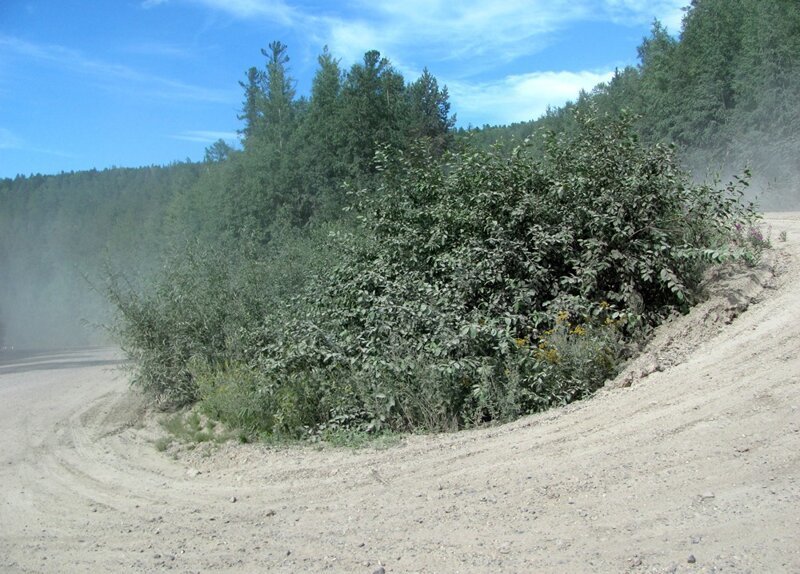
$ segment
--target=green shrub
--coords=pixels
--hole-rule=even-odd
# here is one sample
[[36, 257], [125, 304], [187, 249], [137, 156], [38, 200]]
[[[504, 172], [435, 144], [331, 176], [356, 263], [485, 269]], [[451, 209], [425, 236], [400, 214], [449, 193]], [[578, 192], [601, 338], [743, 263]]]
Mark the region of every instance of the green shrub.
[[251, 363], [259, 353], [264, 341], [263, 322], [266, 315], [277, 312], [289, 297], [300, 288], [324, 252], [316, 236], [284, 230], [273, 234], [280, 239], [271, 250], [266, 250], [244, 233], [240, 240], [213, 245], [190, 242], [176, 249], [166, 258], [160, 273], [147, 289], [136, 289], [120, 274], [108, 273], [107, 296], [117, 309], [117, 321], [112, 327], [113, 334], [134, 365], [133, 382], [168, 409], [193, 403], [199, 398], [197, 384], [190, 365], [203, 363], [211, 368], [221, 368], [233, 362]]
[[[333, 268], [317, 302], [317, 329], [329, 333], [323, 353], [349, 369], [358, 401], [372, 425], [437, 429], [501, 420], [587, 396], [619, 368], [621, 341], [636, 337], [674, 310], [686, 310], [698, 297], [697, 288], [708, 263], [702, 248], [727, 244], [735, 225], [749, 224], [753, 214], [740, 203], [741, 187], [692, 186], [675, 164], [671, 148], [640, 146], [629, 122], [580, 116], [580, 132], [573, 138], [547, 135], [545, 158], [532, 157], [524, 144], [510, 156], [493, 152], [475, 152], [452, 158], [446, 165], [384, 153], [380, 161], [384, 179], [378, 190], [356, 194], [364, 235], [350, 241], [341, 264]], [[550, 341], [559, 336], [561, 359], [555, 363], [521, 353], [514, 341]], [[563, 313], [575, 319], [584, 336], [559, 334], [558, 316]], [[615, 323], [613, 329], [592, 322], [601, 316]]]
[[155, 441], [155, 447], [160, 453], [166, 450], [175, 442], [189, 444], [191, 448], [198, 443], [226, 441], [230, 435], [225, 432], [220, 432], [215, 422], [200, 415], [196, 410], [188, 410], [175, 413], [161, 420], [161, 425], [170, 434]]
[[698, 289], [705, 268], [736, 239], [736, 230], [754, 227], [753, 209], [741, 203], [743, 180], [723, 188], [692, 184], [676, 165], [671, 147], [640, 145], [630, 121], [579, 114], [575, 136], [545, 135], [544, 156], [535, 156], [526, 142], [511, 153], [470, 151], [441, 160], [416, 149], [407, 155], [383, 149], [377, 160], [381, 178], [377, 187], [353, 192], [351, 210], [359, 224], [330, 233], [326, 245], [302, 251], [303, 271], [292, 281], [280, 255], [294, 244], [271, 246], [273, 258], [255, 248], [227, 262], [228, 252], [205, 253], [167, 270], [152, 296], [117, 297], [123, 317], [121, 334], [138, 360], [138, 384], [151, 392], [186, 401], [200, 399], [203, 412], [249, 432], [313, 439], [326, 436], [417, 430], [445, 430], [500, 421], [586, 397], [619, 369], [626, 343], [639, 338], [672, 311], [686, 311], [700, 296]]

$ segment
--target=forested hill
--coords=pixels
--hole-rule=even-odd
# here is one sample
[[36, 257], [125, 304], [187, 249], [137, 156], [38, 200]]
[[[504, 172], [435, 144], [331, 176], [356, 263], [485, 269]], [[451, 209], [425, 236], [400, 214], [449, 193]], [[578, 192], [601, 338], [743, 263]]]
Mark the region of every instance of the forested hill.
[[170, 201], [195, 184], [203, 169], [200, 164], [181, 163], [166, 167], [125, 168], [0, 179], [0, 346], [33, 347], [76, 346], [109, 341], [108, 335], [93, 325], [108, 320], [107, 305], [102, 294], [93, 291], [93, 286], [99, 286], [107, 264], [117, 269], [150, 270], [157, 264], [162, 240], [170, 225]]
[[624, 111], [640, 116], [636, 126], [645, 142], [670, 142], [677, 145], [686, 164], [699, 179], [718, 174], [723, 177], [742, 172], [745, 166], [753, 171], [753, 194], [760, 194], [759, 203], [763, 209], [800, 208], [800, 85], [800, 2], [792, 0], [694, 0], [687, 11], [679, 37], [656, 21], [649, 37], [644, 39], [638, 50], [639, 64], [618, 70], [610, 81], [581, 94], [577, 101], [550, 111], [542, 118], [516, 124], [459, 131], [462, 136], [471, 133], [471, 139], [481, 145], [488, 145], [500, 139], [524, 139], [543, 128], [564, 131], [575, 130], [574, 112], [594, 108], [602, 113], [618, 114]]

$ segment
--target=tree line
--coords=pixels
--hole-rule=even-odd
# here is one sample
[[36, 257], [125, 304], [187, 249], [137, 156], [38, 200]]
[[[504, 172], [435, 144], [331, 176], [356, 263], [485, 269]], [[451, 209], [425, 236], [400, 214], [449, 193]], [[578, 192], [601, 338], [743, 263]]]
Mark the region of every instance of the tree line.
[[454, 118], [451, 114], [448, 92], [427, 69], [414, 82], [409, 82], [377, 51], [370, 51], [347, 71], [342, 70], [339, 62], [326, 48], [319, 57], [309, 96], [298, 98], [291, 72], [287, 45], [277, 41], [261, 52], [265, 60], [263, 67], [249, 69], [241, 86], [245, 95], [240, 117], [242, 121], [243, 151], [227, 150], [222, 142], [211, 148], [207, 158], [212, 160], [214, 174], [207, 177], [189, 195], [177, 201], [184, 215], [182, 223], [189, 234], [217, 237], [237, 235], [246, 230], [266, 243], [275, 232], [275, 227], [301, 228], [318, 219], [337, 219], [344, 204], [345, 183], [357, 187], [375, 175], [374, 154], [381, 146], [390, 145], [399, 150], [407, 149], [411, 143], [424, 140], [433, 153], [440, 156], [453, 145]]

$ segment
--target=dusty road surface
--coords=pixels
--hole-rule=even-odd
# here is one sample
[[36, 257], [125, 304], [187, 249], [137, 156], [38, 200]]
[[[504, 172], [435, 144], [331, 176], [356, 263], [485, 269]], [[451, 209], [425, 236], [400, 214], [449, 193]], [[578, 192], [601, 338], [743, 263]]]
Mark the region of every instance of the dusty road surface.
[[[800, 572], [800, 216], [785, 213], [771, 217], [775, 247], [761, 270], [662, 330], [648, 353], [593, 399], [504, 426], [449, 435], [411, 437], [388, 449], [282, 448], [232, 444], [171, 454], [157, 451], [153, 444], [161, 430], [148, 418], [115, 365], [118, 357], [113, 350], [7, 357], [0, 366], [0, 572], [374, 572], [383, 566], [386, 572]], [[781, 229], [788, 232], [787, 242], [777, 240]]]

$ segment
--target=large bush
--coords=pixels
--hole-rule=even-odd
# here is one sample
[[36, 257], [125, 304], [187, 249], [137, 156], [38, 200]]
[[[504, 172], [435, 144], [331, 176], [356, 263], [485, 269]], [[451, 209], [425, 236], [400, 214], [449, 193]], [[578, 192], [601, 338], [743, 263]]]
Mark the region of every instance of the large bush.
[[[184, 321], [176, 316], [158, 332], [167, 337], [147, 351], [158, 362], [180, 364], [179, 377], [160, 380], [155, 388], [190, 388], [210, 414], [252, 431], [315, 436], [342, 429], [373, 430], [447, 429], [508, 419], [587, 396], [618, 370], [625, 343], [638, 338], [670, 312], [687, 309], [699, 296], [698, 286], [709, 257], [729, 240], [731, 230], [753, 218], [751, 210], [740, 203], [741, 189], [693, 185], [675, 164], [670, 147], [640, 145], [627, 118], [619, 121], [589, 115], [577, 117], [579, 129], [573, 137], [546, 135], [544, 156], [535, 156], [526, 142], [509, 154], [473, 151], [439, 161], [422, 151], [403, 154], [384, 149], [378, 156], [381, 184], [353, 194], [352, 208], [361, 223], [353, 232], [331, 235], [326, 253], [337, 254], [293, 296], [275, 300], [240, 322], [238, 330], [249, 344], [233, 353], [223, 334], [231, 332], [229, 302], [238, 289], [209, 302], [193, 282], [159, 293], [136, 312], [144, 317], [184, 315], [190, 325], [204, 325], [188, 344]], [[176, 304], [181, 298], [201, 297], [190, 305]], [[130, 333], [149, 328], [144, 322]], [[166, 348], [169, 361], [157, 355]], [[215, 276], [202, 281], [214, 285]]]

